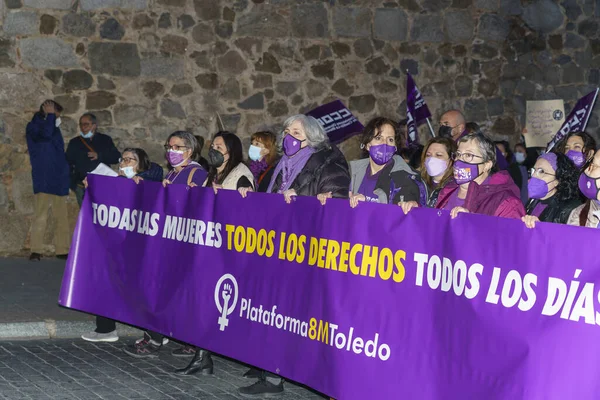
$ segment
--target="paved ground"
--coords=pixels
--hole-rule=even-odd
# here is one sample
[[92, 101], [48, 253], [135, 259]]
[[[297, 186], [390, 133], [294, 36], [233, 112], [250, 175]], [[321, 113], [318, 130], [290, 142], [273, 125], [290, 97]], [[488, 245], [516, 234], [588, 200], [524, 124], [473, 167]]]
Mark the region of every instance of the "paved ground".
[[[122, 346], [133, 339], [123, 335], [139, 335], [139, 331], [123, 326], [117, 327], [122, 341], [110, 344], [92, 344], [79, 339], [81, 334], [94, 328], [93, 318], [86, 314], [62, 308], [56, 305], [64, 268], [64, 261], [46, 259], [39, 263], [31, 263], [24, 259], [0, 258], [0, 366], [0, 399], [18, 400], [23, 399], [41, 400], [51, 399], [240, 399], [236, 388], [253, 383], [241, 377], [248, 367], [224, 358], [214, 357], [216, 373], [212, 376], [194, 376], [182, 378], [171, 373], [172, 369], [187, 366], [188, 359], [173, 358], [169, 352], [177, 346], [174, 342], [167, 345], [158, 359], [148, 360], [136, 360], [122, 352]], [[299, 399], [323, 399], [319, 395], [299, 386], [286, 383], [286, 391], [275, 398], [286, 400]]]

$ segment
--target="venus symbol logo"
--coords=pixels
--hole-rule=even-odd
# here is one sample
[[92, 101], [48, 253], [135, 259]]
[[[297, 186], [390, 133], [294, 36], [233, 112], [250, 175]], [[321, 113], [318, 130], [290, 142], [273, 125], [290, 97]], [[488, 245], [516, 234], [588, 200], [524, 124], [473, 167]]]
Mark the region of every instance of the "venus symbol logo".
[[221, 314], [218, 319], [218, 323], [221, 331], [224, 331], [229, 322], [228, 315], [232, 314], [238, 301], [238, 285], [234, 276], [230, 274], [225, 274], [218, 281], [215, 288], [214, 297], [217, 308]]

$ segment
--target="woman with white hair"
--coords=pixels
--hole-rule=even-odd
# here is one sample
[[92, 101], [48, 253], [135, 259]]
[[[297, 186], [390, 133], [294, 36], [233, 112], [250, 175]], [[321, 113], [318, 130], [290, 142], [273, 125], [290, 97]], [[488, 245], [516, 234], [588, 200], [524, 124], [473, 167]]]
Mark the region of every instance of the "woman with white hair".
[[[284, 123], [283, 129], [278, 138], [278, 144], [284, 154], [275, 168], [266, 193], [281, 193], [289, 204], [294, 196], [315, 196], [320, 200], [321, 204], [325, 204], [327, 198], [342, 198], [347, 199], [349, 194], [350, 178], [348, 163], [339, 149], [331, 144], [324, 130], [314, 117], [303, 115], [295, 115], [288, 118]], [[240, 188], [240, 192], [244, 198], [251, 188]]]

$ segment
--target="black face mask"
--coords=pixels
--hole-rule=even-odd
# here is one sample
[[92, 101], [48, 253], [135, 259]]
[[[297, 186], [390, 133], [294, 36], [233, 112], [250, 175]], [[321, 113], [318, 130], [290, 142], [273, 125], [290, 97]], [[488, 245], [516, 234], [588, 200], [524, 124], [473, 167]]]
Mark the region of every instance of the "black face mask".
[[222, 153], [215, 149], [210, 149], [208, 153], [208, 164], [212, 167], [217, 168], [221, 166], [224, 162], [224, 157]]
[[440, 137], [445, 137], [452, 138], [452, 132], [453, 128], [449, 126], [445, 125], [441, 125], [438, 131], [439, 138]]

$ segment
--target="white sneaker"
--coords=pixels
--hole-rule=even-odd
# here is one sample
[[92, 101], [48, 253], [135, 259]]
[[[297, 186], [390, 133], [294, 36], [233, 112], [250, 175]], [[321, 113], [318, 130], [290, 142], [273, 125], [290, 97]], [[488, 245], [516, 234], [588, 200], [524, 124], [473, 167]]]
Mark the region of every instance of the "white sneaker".
[[81, 336], [82, 339], [91, 342], [115, 342], [119, 340], [118, 334], [117, 334], [116, 330], [108, 333], [98, 333], [93, 331], [93, 332], [88, 333]]

